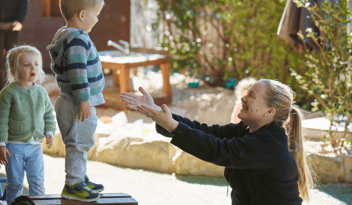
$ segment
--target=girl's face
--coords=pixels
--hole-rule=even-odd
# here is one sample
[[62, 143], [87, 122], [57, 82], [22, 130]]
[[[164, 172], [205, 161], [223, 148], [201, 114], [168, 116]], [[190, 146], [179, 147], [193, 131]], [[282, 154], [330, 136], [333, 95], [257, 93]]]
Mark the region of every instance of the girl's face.
[[30, 86], [38, 79], [40, 62], [40, 57], [36, 54], [25, 54], [19, 57], [19, 64], [20, 70], [17, 71], [18, 79], [19, 83], [24, 86]]
[[270, 109], [266, 104], [264, 98], [266, 90], [266, 85], [262, 82], [256, 82], [251, 86], [247, 92], [247, 94], [241, 98], [242, 104], [242, 108], [239, 113], [238, 116], [241, 120], [247, 124], [256, 124], [260, 121], [264, 119], [268, 114], [267, 114]]

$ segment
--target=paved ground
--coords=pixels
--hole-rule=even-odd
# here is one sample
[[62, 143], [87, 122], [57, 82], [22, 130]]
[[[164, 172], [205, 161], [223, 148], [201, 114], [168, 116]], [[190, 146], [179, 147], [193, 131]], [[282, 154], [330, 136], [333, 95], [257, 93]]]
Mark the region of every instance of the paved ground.
[[[118, 167], [99, 162], [89, 161], [88, 166], [88, 174], [92, 181], [98, 182], [104, 184], [105, 188], [104, 193], [128, 193], [138, 201], [140, 205], [193, 205], [197, 204], [208, 205], [231, 205], [231, 199], [227, 195], [227, 184], [225, 179], [221, 177], [183, 176], [176, 176], [173, 174], [167, 174], [127, 168]], [[312, 190], [312, 197], [309, 205], [345, 205], [352, 204], [352, 184], [322, 184], [319, 188]], [[64, 184], [64, 159], [44, 155], [45, 169], [45, 185], [47, 194], [60, 194]], [[0, 177], [5, 177], [5, 170], [3, 166], [0, 169]], [[28, 185], [25, 184], [24, 193], [28, 193]]]

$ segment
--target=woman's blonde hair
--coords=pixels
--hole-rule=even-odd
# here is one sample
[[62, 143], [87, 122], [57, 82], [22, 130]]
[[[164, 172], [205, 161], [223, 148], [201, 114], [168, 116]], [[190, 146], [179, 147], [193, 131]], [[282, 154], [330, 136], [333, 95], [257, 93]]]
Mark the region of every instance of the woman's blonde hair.
[[[19, 45], [21, 46], [16, 46], [12, 48], [7, 52], [6, 57], [6, 65], [7, 79], [8, 83], [16, 82], [19, 81], [18, 76], [18, 72], [22, 72], [20, 68], [20, 61], [19, 63], [21, 56], [22, 56], [26, 54], [34, 54], [38, 55], [39, 59], [39, 64], [37, 68], [38, 70], [38, 74], [37, 81], [40, 82], [44, 80], [45, 74], [42, 68], [42, 57], [41, 53], [36, 47], [28, 45]], [[13, 73], [12, 74], [11, 69], [13, 69]]]
[[82, 10], [89, 9], [94, 7], [97, 5], [101, 4], [105, 5], [104, 0], [60, 0], [59, 3], [59, 5], [60, 11], [63, 17], [66, 21], [69, 21], [74, 15]]
[[304, 200], [309, 200], [309, 193], [310, 189], [314, 187], [313, 173], [308, 165], [303, 146], [303, 137], [302, 120], [302, 116], [298, 108], [294, 104], [294, 93], [290, 87], [280, 82], [275, 80], [266, 79], [262, 79], [258, 82], [264, 82], [267, 88], [266, 93], [264, 97], [267, 104], [267, 106], [275, 108], [276, 112], [274, 119], [275, 123], [276, 122], [285, 128], [288, 139], [288, 146], [294, 157], [298, 167], [298, 183], [300, 195]]

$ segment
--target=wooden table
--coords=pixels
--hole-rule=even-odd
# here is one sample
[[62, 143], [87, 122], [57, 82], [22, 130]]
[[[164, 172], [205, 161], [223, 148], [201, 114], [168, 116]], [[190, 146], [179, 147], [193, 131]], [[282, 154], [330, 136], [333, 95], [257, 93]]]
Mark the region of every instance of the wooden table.
[[[118, 51], [99, 51], [100, 59], [103, 68], [107, 68], [112, 69], [112, 73], [113, 77], [114, 85], [120, 87], [120, 93], [125, 92], [131, 92], [130, 83], [130, 68], [141, 66], [159, 65], [162, 73], [163, 86], [162, 90], [163, 96], [153, 97], [156, 104], [171, 104], [172, 96], [171, 86], [170, 81], [170, 72], [169, 57], [166, 55], [158, 53], [153, 53], [153, 50], [149, 49], [138, 50], [131, 48], [131, 55], [125, 55]], [[114, 102], [117, 103], [118, 101]]]
[[100, 194], [100, 199], [94, 202], [82, 202], [75, 200], [70, 200], [64, 199], [59, 195], [53, 195], [33, 196], [29, 196], [33, 201], [36, 205], [71, 205], [73, 204], [78, 205], [91, 205], [100, 204], [121, 205], [138, 205], [138, 202], [128, 194], [122, 193], [103, 193], [105, 194]]

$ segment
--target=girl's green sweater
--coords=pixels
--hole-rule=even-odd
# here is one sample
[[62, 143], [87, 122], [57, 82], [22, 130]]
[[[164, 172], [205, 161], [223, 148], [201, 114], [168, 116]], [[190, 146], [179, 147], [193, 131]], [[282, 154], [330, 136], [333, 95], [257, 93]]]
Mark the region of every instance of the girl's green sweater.
[[52, 105], [45, 89], [41, 86], [37, 84], [28, 89], [23, 88], [15, 83], [12, 83], [0, 91], [0, 142], [17, 141], [28, 142], [33, 135], [34, 140], [39, 140], [45, 137], [44, 133], [51, 131], [55, 134], [56, 127], [56, 123]]

